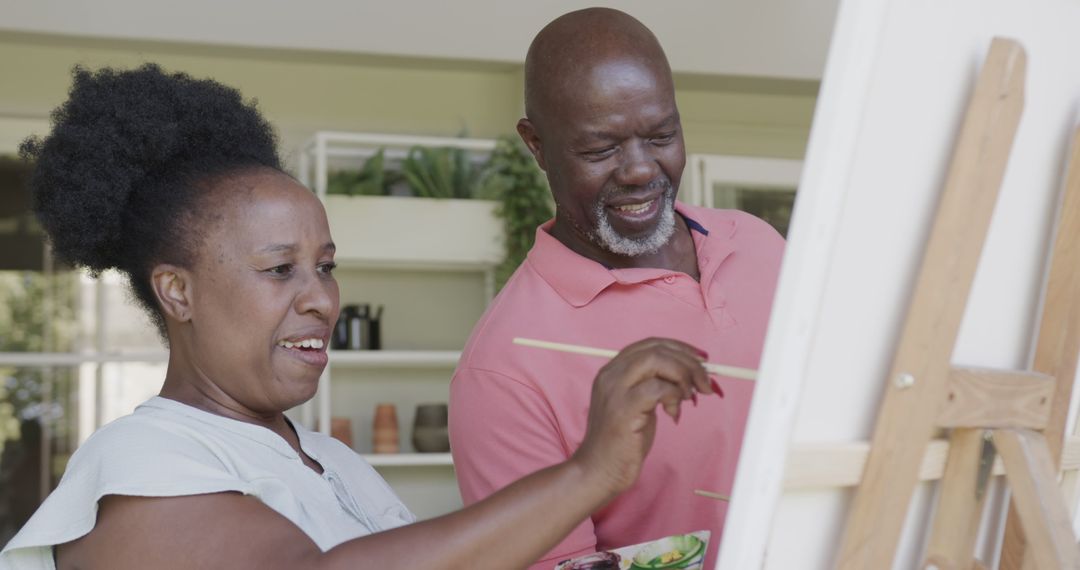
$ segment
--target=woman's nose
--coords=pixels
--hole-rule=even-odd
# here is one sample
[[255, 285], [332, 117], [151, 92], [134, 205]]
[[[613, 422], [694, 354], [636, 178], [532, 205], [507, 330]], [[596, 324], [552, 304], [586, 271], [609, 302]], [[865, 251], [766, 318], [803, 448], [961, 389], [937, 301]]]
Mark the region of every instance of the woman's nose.
[[322, 316], [328, 316], [334, 313], [339, 301], [337, 284], [333, 277], [328, 277], [315, 272], [304, 280], [302, 292], [296, 298], [297, 312], [302, 313], [316, 313]]

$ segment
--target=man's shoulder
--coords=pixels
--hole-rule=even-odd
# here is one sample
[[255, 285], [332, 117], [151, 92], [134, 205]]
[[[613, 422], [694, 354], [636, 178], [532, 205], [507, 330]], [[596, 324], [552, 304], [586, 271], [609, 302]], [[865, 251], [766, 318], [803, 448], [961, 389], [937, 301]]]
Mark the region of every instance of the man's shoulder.
[[508, 326], [522, 326], [531, 327], [537, 324], [537, 316], [568, 305], [552, 284], [548, 283], [532, 264], [530, 260], [525, 259], [493, 300], [473, 332], [473, 336], [483, 335], [486, 329]]
[[479, 367], [498, 370], [514, 355], [511, 344], [514, 337], [542, 337], [550, 334], [558, 327], [553, 323], [562, 322], [573, 308], [531, 265], [527, 258], [511, 277], [473, 328], [467, 341], [458, 369], [469, 367]]

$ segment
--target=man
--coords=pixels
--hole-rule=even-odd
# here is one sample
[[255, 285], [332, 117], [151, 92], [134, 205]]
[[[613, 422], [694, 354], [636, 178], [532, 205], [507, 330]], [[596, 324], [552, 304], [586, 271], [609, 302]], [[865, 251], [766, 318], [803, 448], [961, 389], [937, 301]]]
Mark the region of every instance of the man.
[[[604, 360], [513, 345], [514, 336], [616, 349], [649, 336], [668, 336], [699, 346], [713, 362], [753, 368], [758, 365], [784, 240], [766, 223], [742, 212], [701, 209], [674, 203], [686, 155], [670, 69], [656, 37], [636, 19], [612, 9], [589, 9], [566, 14], [546, 26], [531, 43], [525, 66], [526, 118], [520, 119], [517, 130], [547, 175], [556, 205], [556, 218], [539, 228], [535, 246], [473, 331], [451, 383], [451, 440], [458, 480], [466, 503], [475, 502], [526, 473], [566, 459], [576, 451], [586, 430], [591, 380]], [[728, 504], [693, 494], [695, 489], [730, 493], [752, 391], [748, 381], [718, 378], [724, 395], [710, 396], [682, 410], [679, 422], [658, 421], [654, 446], [636, 485], [594, 515], [533, 567], [549, 569], [566, 558], [707, 528], [712, 533], [705, 568], [713, 564]]]

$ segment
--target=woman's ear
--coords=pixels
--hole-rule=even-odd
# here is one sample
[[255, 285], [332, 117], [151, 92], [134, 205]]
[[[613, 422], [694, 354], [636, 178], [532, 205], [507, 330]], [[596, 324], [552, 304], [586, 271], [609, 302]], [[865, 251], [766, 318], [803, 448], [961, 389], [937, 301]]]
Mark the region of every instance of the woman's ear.
[[181, 322], [185, 322], [191, 320], [191, 291], [190, 274], [182, 268], [168, 264], [162, 264], [154, 267], [151, 278], [154, 292], [163, 311], [168, 317]]

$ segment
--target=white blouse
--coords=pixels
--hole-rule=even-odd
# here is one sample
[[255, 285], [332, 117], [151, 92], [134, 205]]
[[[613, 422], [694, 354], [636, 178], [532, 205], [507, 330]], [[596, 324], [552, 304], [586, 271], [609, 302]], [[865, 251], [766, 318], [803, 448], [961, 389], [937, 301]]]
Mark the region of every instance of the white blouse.
[[98, 500], [105, 495], [168, 497], [232, 491], [254, 496], [301, 528], [323, 551], [350, 539], [415, 522], [415, 518], [379, 475], [354, 451], [331, 437], [295, 426], [302, 450], [324, 468], [322, 476], [307, 466], [283, 438], [263, 427], [215, 415], [166, 398], [153, 397], [130, 414], [99, 429], [73, 454], [62, 480], [18, 534], [0, 551], [0, 569], [55, 569], [52, 547], [86, 535], [95, 526]]

